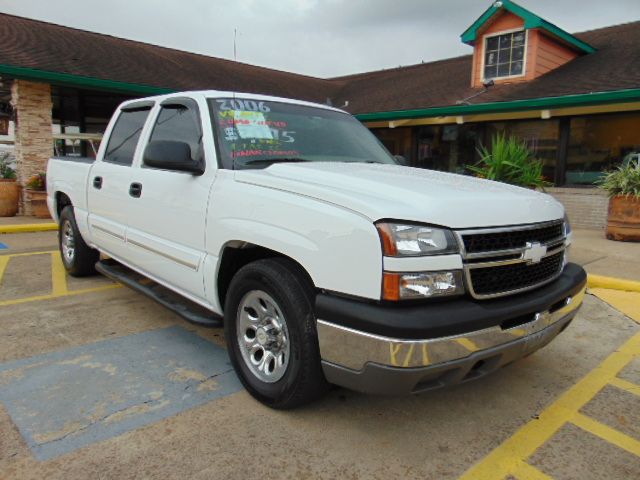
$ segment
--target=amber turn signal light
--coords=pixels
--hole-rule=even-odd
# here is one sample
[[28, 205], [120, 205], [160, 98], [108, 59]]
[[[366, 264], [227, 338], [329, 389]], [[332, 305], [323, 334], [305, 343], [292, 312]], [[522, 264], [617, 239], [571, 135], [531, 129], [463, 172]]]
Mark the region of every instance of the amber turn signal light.
[[397, 273], [383, 272], [383, 300], [392, 301], [398, 301], [400, 298], [400, 274]]
[[396, 256], [398, 252], [397, 251], [396, 242], [392, 233], [390, 225], [386, 223], [380, 223], [376, 225], [380, 238], [382, 242], [383, 251], [383, 255], [392, 257]]

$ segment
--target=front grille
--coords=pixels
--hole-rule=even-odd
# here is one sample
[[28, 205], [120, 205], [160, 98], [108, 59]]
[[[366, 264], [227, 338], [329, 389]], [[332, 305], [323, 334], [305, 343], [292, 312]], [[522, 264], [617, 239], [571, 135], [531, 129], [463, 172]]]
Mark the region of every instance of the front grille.
[[524, 248], [528, 242], [537, 242], [545, 244], [557, 239], [562, 238], [564, 234], [562, 221], [549, 225], [549, 224], [528, 229], [522, 229], [506, 231], [498, 230], [494, 232], [484, 233], [464, 233], [462, 237], [465, 249], [467, 254]]
[[484, 296], [493, 295], [530, 288], [543, 283], [557, 276], [563, 267], [564, 249], [558, 253], [542, 258], [540, 262], [535, 264], [519, 263], [473, 268], [469, 269], [469, 279], [475, 296]]

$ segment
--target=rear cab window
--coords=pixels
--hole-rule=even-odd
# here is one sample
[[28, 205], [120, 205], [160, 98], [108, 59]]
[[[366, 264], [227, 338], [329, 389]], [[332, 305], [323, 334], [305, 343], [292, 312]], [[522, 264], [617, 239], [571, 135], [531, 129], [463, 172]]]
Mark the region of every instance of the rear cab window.
[[124, 166], [131, 166], [140, 136], [150, 111], [149, 107], [134, 109], [122, 109], [110, 134], [103, 161]]

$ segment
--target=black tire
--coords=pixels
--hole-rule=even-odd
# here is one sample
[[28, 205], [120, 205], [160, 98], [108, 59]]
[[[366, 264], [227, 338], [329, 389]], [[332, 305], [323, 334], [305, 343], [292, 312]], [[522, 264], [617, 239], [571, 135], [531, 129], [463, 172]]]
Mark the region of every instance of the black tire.
[[[99, 252], [91, 248], [86, 244], [79, 231], [75, 220], [74, 211], [71, 205], [64, 207], [60, 215], [59, 221], [58, 238], [58, 244], [63, 264], [66, 270], [71, 276], [78, 277], [90, 276], [96, 274], [95, 265], [99, 258]], [[73, 251], [70, 255], [69, 242], [69, 234], [73, 243]]]
[[[226, 342], [233, 367], [244, 386], [252, 396], [271, 408], [280, 409], [291, 409], [308, 403], [320, 397], [328, 388], [321, 366], [314, 310], [314, 291], [310, 282], [297, 264], [285, 258], [275, 258], [255, 261], [241, 268], [232, 279], [226, 298], [224, 324]], [[288, 334], [287, 342], [289, 346], [288, 360], [282, 377], [272, 383], [261, 380], [249, 365], [250, 359], [245, 360], [241, 351], [241, 341], [238, 337], [238, 326], [241, 322], [239, 310], [242, 302], [257, 291], [266, 293], [276, 304], [276, 308], [283, 316]]]

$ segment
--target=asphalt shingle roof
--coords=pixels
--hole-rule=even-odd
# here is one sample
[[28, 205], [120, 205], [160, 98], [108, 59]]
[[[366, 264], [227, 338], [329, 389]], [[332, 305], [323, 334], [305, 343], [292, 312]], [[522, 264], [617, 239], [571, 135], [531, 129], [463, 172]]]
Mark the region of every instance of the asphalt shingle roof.
[[[640, 21], [580, 33], [575, 35], [598, 49], [595, 53], [584, 55], [532, 81], [508, 84], [497, 84], [486, 93], [474, 98], [470, 103], [485, 103], [589, 93], [640, 88]], [[349, 109], [354, 113], [376, 112], [424, 108], [455, 105], [457, 101], [469, 96], [478, 91], [470, 87], [472, 62], [472, 55], [428, 63], [337, 78], [346, 84], [339, 93], [338, 101], [349, 100]]]
[[[349, 100], [348, 110], [354, 113], [378, 112], [455, 105], [457, 101], [476, 92], [470, 85], [472, 55], [404, 67], [327, 79], [316, 78], [162, 47], [0, 13], [0, 64], [92, 77], [102, 79], [181, 90], [208, 89], [231, 90], [282, 96], [324, 103], [328, 97], [338, 106]], [[486, 93], [474, 99], [471, 103], [484, 103], [640, 88], [640, 21], [575, 34], [598, 49], [595, 53], [582, 56], [530, 82], [495, 85]]]
[[179, 90], [217, 89], [267, 94], [323, 102], [335, 89], [335, 82], [177, 50], [20, 17], [0, 13], [0, 64], [24, 67], [136, 84]]

